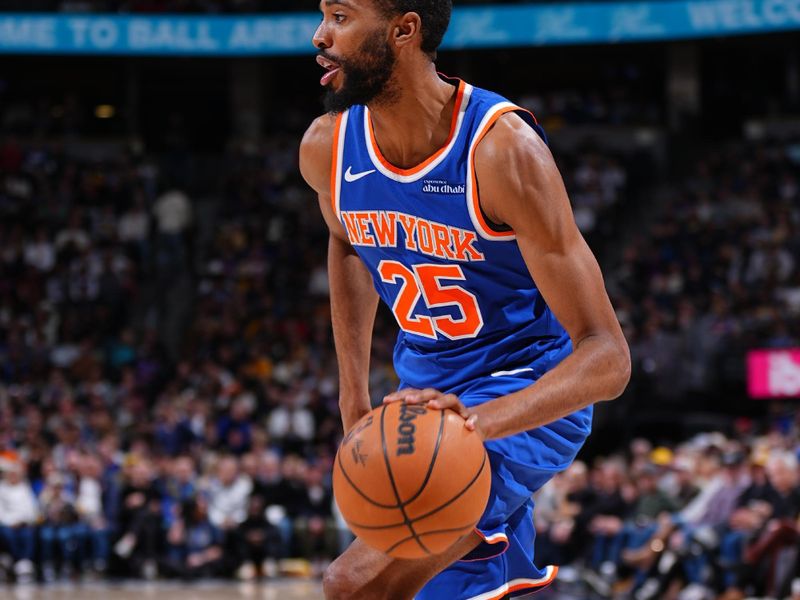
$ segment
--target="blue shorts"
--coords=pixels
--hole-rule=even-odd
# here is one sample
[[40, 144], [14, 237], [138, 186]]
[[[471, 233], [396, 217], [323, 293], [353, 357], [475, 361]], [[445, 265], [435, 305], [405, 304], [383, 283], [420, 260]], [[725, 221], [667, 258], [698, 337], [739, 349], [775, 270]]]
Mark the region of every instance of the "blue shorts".
[[[534, 563], [533, 494], [557, 473], [566, 469], [572, 462], [591, 431], [593, 408], [588, 407], [548, 425], [512, 436], [485, 442], [492, 469], [492, 486], [487, 507], [475, 530], [485, 540], [469, 554], [433, 578], [416, 596], [416, 600], [494, 600], [529, 594], [552, 582], [558, 569], [553, 566], [538, 568]], [[473, 406], [522, 389], [534, 383], [540, 374], [531, 367], [492, 375], [448, 391], [456, 394], [466, 406]]]

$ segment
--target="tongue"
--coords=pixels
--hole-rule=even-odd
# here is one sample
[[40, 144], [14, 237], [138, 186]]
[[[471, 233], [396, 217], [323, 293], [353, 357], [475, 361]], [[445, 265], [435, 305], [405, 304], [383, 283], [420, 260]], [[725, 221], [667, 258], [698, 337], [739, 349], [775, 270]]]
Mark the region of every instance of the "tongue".
[[327, 85], [340, 70], [340, 68], [335, 68], [325, 73], [320, 80], [320, 84], [323, 86]]

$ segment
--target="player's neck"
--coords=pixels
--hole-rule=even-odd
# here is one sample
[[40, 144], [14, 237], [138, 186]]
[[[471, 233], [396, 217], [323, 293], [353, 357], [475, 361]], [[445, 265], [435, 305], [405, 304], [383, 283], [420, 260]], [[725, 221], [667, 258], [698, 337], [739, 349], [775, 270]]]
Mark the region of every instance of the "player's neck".
[[390, 103], [380, 103], [369, 108], [376, 141], [384, 157], [391, 163], [400, 168], [410, 168], [423, 161], [444, 145], [449, 136], [457, 88], [441, 79], [436, 72], [434, 65], [430, 62], [421, 74], [419, 70], [397, 73], [397, 94]]

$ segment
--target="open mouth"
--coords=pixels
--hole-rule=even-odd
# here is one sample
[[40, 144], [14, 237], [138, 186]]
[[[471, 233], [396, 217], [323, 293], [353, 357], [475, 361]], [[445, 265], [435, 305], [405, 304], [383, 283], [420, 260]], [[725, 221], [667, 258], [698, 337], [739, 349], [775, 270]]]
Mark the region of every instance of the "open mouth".
[[320, 55], [318, 55], [315, 61], [327, 71], [320, 80], [320, 84], [324, 86], [330, 83], [336, 75], [342, 69], [339, 65], [332, 61]]

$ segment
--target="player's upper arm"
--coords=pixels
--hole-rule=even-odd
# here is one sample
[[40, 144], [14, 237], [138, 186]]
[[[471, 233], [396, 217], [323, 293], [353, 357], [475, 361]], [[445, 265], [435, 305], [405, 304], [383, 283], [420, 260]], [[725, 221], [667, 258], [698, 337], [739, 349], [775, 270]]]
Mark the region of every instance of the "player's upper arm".
[[331, 184], [332, 152], [336, 119], [330, 115], [323, 115], [314, 120], [305, 133], [300, 145], [299, 163], [301, 174], [310, 187], [316, 191], [319, 197], [320, 209], [332, 235], [343, 241], [347, 241], [344, 229], [333, 210], [331, 200]]
[[627, 345], [607, 294], [597, 261], [577, 228], [562, 179], [548, 147], [535, 131], [516, 114], [510, 113], [501, 117], [478, 146], [475, 161], [482, 208], [488, 217], [495, 222], [509, 225], [514, 230], [520, 250], [535, 282], [553, 312], [572, 338], [575, 347], [586, 337], [599, 334], [606, 335], [627, 354]]

